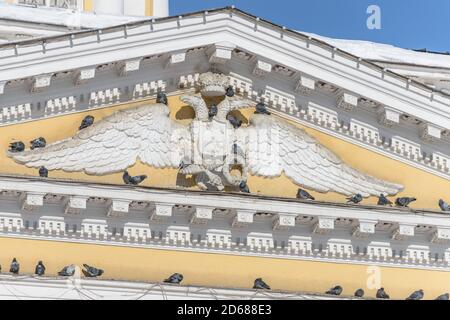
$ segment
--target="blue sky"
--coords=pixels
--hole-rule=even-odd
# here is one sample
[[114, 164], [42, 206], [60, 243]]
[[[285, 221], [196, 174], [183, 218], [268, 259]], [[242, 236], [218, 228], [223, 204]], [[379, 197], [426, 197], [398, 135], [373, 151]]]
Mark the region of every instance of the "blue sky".
[[[233, 5], [245, 11], [296, 30], [305, 31], [336, 38], [357, 39], [393, 44], [400, 47], [413, 49], [426, 48], [433, 51], [450, 51], [450, 0], [445, 0], [170, 0], [170, 14], [175, 15], [195, 11]], [[368, 30], [366, 22], [369, 16], [366, 12], [369, 5], [378, 5], [381, 10], [381, 30]]]

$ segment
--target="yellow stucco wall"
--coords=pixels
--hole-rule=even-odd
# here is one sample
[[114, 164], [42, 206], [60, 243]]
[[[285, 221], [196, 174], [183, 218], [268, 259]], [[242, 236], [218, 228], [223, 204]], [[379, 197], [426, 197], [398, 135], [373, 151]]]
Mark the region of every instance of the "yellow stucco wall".
[[[266, 258], [251, 257], [145, 249], [42, 241], [0, 238], [0, 262], [4, 271], [8, 269], [12, 258], [16, 257], [21, 264], [21, 273], [33, 273], [36, 262], [42, 259], [47, 269], [47, 275], [55, 275], [64, 265], [87, 263], [105, 269], [104, 279], [138, 280], [145, 281], [160, 281], [175, 272], [183, 273], [185, 279], [183, 284], [190, 285], [243, 288], [251, 288], [255, 278], [262, 277], [275, 290], [300, 291], [321, 293], [338, 284], [344, 287], [344, 295], [352, 295], [358, 288], [364, 288], [368, 297], [375, 297], [376, 289], [367, 289], [366, 284], [369, 276], [367, 266]], [[450, 272], [381, 267], [380, 272], [380, 283], [394, 299], [405, 299], [412, 291], [422, 288], [425, 292], [425, 299], [433, 299], [443, 293], [450, 291]]]
[[83, 10], [86, 12], [92, 12], [94, 10], [93, 1], [94, 0], [83, 0]]
[[[362, 171], [379, 178], [404, 185], [406, 189], [399, 196], [416, 196], [419, 200], [412, 204], [411, 208], [424, 208], [438, 210], [437, 202], [441, 198], [448, 199], [450, 191], [450, 181], [365, 149], [309, 128], [304, 128], [308, 133], [315, 137], [318, 141], [337, 154], [348, 164]], [[38, 176], [37, 170], [19, 165], [6, 156], [6, 151], [10, 142], [20, 140], [27, 142], [42, 135], [50, 143], [73, 136], [76, 132], [81, 121], [87, 114], [95, 115], [96, 121], [122, 108], [129, 108], [144, 104], [154, 102], [150, 100], [127, 104], [75, 114], [3, 127], [0, 128], [0, 150], [5, 150], [0, 153], [0, 173]], [[177, 170], [164, 170], [151, 168], [140, 163], [138, 163], [130, 169], [131, 174], [146, 174], [150, 177], [142, 186], [174, 187], [178, 182], [178, 186], [193, 187], [193, 181], [180, 179]], [[250, 177], [249, 184], [251, 191], [258, 194], [288, 197], [295, 197], [298, 187], [287, 178], [266, 179], [258, 177]], [[50, 172], [50, 178], [73, 179], [83, 181], [122, 184], [122, 174], [117, 174], [102, 176], [89, 176], [83, 173], [67, 173], [60, 171]], [[169, 97], [171, 117], [183, 123], [189, 123], [194, 115], [192, 109], [180, 102], [179, 97]], [[318, 200], [338, 202], [345, 202], [345, 197], [336, 193], [322, 194], [311, 192]], [[238, 116], [249, 118], [253, 111], [248, 109], [241, 112]], [[377, 198], [365, 199], [366, 204], [376, 204]]]

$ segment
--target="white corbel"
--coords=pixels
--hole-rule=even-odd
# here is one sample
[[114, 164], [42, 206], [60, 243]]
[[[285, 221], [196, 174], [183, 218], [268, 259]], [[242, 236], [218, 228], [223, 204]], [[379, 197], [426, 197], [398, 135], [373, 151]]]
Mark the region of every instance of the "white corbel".
[[296, 91], [304, 95], [308, 95], [312, 93], [315, 89], [316, 85], [316, 81], [313, 79], [302, 75], [299, 80], [296, 87]]
[[39, 92], [43, 90], [51, 85], [52, 74], [45, 74], [47, 75], [42, 75], [36, 76], [33, 78], [31, 90], [33, 92]]
[[85, 68], [87, 69], [82, 69], [78, 71], [76, 77], [75, 81], [76, 85], [79, 85], [87, 82], [87, 81], [95, 78], [96, 70], [96, 68]]
[[414, 236], [415, 232], [415, 225], [409, 224], [399, 224], [395, 229], [393, 232], [392, 237], [392, 239], [402, 241], [408, 238], [410, 238]]
[[90, 197], [82, 196], [70, 196], [67, 202], [65, 209], [65, 213], [68, 214], [79, 214], [87, 209], [87, 201]]
[[357, 107], [359, 98], [355, 95], [348, 92], [343, 91], [339, 91], [338, 93], [337, 104], [338, 108], [340, 108], [347, 111], [351, 111], [354, 109], [353, 108]]
[[237, 210], [236, 214], [233, 219], [232, 224], [233, 227], [237, 227], [237, 228], [241, 227], [245, 227], [253, 223], [254, 219], [254, 215], [256, 214], [256, 211], [250, 210]]
[[400, 112], [396, 110], [385, 106], [380, 106], [377, 112], [378, 114], [378, 122], [383, 125], [387, 127], [392, 127], [400, 123], [400, 120], [401, 112]]
[[196, 224], [207, 224], [208, 221], [212, 220], [214, 208], [210, 207], [196, 207], [195, 210], [192, 215], [191, 219], [191, 223]]
[[160, 203], [155, 203], [155, 206], [152, 213], [151, 214], [150, 219], [153, 221], [164, 221], [171, 217], [174, 204]]
[[182, 63], [186, 60], [186, 51], [180, 51], [176, 52], [170, 53], [165, 67], [168, 68], [172, 66], [177, 64]]
[[278, 214], [275, 218], [273, 222], [273, 229], [276, 230], [287, 230], [292, 227], [295, 227], [296, 220], [296, 216], [292, 215], [280, 214]]
[[318, 217], [318, 221], [314, 224], [313, 229], [313, 233], [320, 234], [327, 234], [331, 231], [334, 230], [335, 224], [334, 226], [335, 218], [333, 217]]
[[43, 193], [31, 193], [27, 192], [22, 195], [22, 210], [28, 211], [32, 211], [38, 208], [43, 207], [44, 203], [44, 198], [45, 194]]
[[7, 82], [5, 81], [0, 81], [0, 95], [4, 94], [4, 92], [6, 85]]
[[137, 71], [140, 69], [141, 58], [137, 58], [139, 59], [135, 59], [124, 61], [120, 63], [119, 64], [119, 73], [121, 76], [125, 76], [129, 73]]
[[377, 221], [369, 220], [359, 220], [357, 226], [353, 229], [352, 236], [356, 238], [363, 239], [367, 238], [371, 235], [375, 234], [375, 227], [377, 223]]
[[226, 42], [221, 42], [223, 43], [218, 43], [214, 45], [208, 50], [207, 54], [209, 55], [209, 59], [210, 63], [215, 64], [224, 64], [227, 62], [231, 60], [233, 51], [236, 49], [236, 45]]
[[272, 67], [273, 67], [271, 63], [261, 60], [258, 59], [256, 62], [253, 72], [254, 75], [261, 77], [263, 77], [270, 73], [272, 71]]
[[420, 136], [422, 140], [429, 142], [433, 142], [441, 139], [443, 130], [444, 129], [440, 127], [433, 124], [428, 123], [424, 123], [420, 125]]
[[431, 241], [432, 243], [441, 244], [446, 244], [450, 242], [450, 228], [444, 227], [437, 227], [433, 232], [431, 236]]
[[111, 199], [109, 203], [109, 205], [107, 215], [109, 217], [122, 217], [126, 215], [129, 211], [129, 206], [132, 201], [128, 200], [118, 199]]

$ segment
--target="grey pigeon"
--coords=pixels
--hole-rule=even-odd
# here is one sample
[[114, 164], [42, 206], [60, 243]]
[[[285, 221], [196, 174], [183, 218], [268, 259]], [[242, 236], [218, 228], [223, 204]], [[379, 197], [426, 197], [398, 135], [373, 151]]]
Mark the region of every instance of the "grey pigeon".
[[240, 191], [243, 193], [250, 193], [250, 190], [246, 182], [244, 181], [242, 181], [239, 186]]
[[424, 292], [421, 288], [420, 290], [414, 292], [407, 298], [405, 299], [408, 300], [422, 300], [424, 296]]
[[45, 167], [41, 167], [39, 170], [39, 176], [42, 177], [47, 178], [48, 176], [49, 171]]
[[297, 199], [308, 200], [315, 200], [315, 198], [306, 191], [302, 189], [298, 189], [297, 195]]
[[446, 293], [444, 294], [443, 294], [437, 297], [435, 300], [449, 300], [449, 295], [450, 294]]
[[46, 146], [46, 142], [45, 138], [41, 137], [40, 137], [31, 141], [30, 140], [31, 148], [30, 146], [31, 150], [32, 150], [40, 148], [45, 148]]
[[45, 270], [46, 270], [45, 266], [44, 266], [42, 261], [39, 261], [35, 268], [35, 274], [39, 276], [43, 276], [45, 274]]
[[160, 92], [157, 94], [156, 103], [161, 103], [167, 105], [168, 105], [168, 101], [167, 97], [165, 93]]
[[70, 266], [66, 266], [59, 272], [58, 273], [59, 276], [69, 276], [69, 277], [74, 275], [76, 270], [76, 266], [74, 265], [68, 265]]
[[417, 200], [416, 198], [410, 197], [403, 197], [401, 198], [397, 198], [396, 201], [396, 205], [399, 207], [408, 207], [410, 203], [411, 203]]
[[265, 290], [271, 290], [270, 286], [265, 283], [262, 279], [263, 278], [257, 278], [254, 282], [253, 290], [254, 289]]
[[218, 107], [216, 105], [212, 105], [209, 110], [208, 114], [210, 119], [214, 118], [218, 113]]
[[92, 266], [86, 265], [88, 264], [83, 264], [83, 265], [86, 269], [84, 272], [84, 274], [88, 277], [97, 277], [101, 276], [104, 272], [104, 270], [96, 268]]
[[361, 194], [358, 194], [354, 195], [346, 199], [348, 200], [347, 203], [352, 203], [356, 204], [360, 203], [363, 199], [362, 195]]
[[123, 180], [125, 184], [130, 185], [134, 185], [134, 186], [138, 185], [148, 178], [146, 175], [134, 176], [130, 176], [128, 172], [129, 171], [125, 171], [123, 175]]
[[12, 262], [10, 266], [10, 272], [14, 274], [18, 274], [20, 269], [20, 264], [18, 263], [16, 258], [13, 258]]
[[260, 114], [271, 115], [271, 113], [267, 110], [267, 106], [263, 103], [259, 103], [256, 105], [256, 109], [255, 114]]
[[234, 116], [230, 114], [228, 116], [227, 114], [227, 119], [233, 127], [235, 129], [237, 129], [241, 127], [243, 122], [240, 120], [239, 120]]
[[17, 142], [14, 142], [10, 144], [9, 148], [9, 152], [16, 153], [23, 152], [25, 149], [25, 144], [21, 141]]
[[232, 98], [235, 94], [234, 90], [232, 86], [229, 86], [226, 91], [226, 96], [231, 98], [231, 96]]
[[387, 205], [391, 206], [393, 204], [384, 194], [380, 194], [378, 201], [378, 205], [381, 206], [387, 206]]
[[439, 206], [443, 212], [450, 212], [450, 205], [446, 202], [444, 200], [440, 199], [439, 202]]
[[168, 278], [164, 280], [164, 283], [179, 284], [183, 281], [184, 278], [182, 274], [176, 273], [175, 273]]
[[326, 294], [330, 295], [334, 295], [339, 296], [343, 292], [343, 288], [342, 287], [338, 285], [339, 286], [336, 286], [327, 291], [326, 290]]
[[364, 295], [365, 293], [363, 289], [357, 289], [359, 290], [355, 291], [354, 296], [360, 298], [364, 297]]
[[381, 289], [378, 289], [376, 294], [376, 298], [381, 299], [390, 299], [390, 296], [386, 293], [384, 288], [379, 288]]
[[95, 121], [95, 118], [93, 116], [89, 115], [83, 119], [79, 128], [79, 130], [82, 130], [89, 127], [93, 125]]

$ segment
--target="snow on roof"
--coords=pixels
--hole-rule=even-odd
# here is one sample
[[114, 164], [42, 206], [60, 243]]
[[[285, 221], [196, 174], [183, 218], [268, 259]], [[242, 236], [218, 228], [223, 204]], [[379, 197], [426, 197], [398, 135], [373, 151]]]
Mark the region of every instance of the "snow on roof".
[[410, 64], [431, 67], [450, 68], [450, 55], [421, 52], [401, 48], [386, 44], [370, 42], [370, 41], [355, 40], [335, 39], [326, 37], [311, 33], [300, 32], [325, 42], [339, 49], [347, 52], [364, 59], [392, 63]]
[[149, 17], [120, 16], [106, 15], [99, 15], [91, 13], [86, 13], [73, 10], [54, 8], [37, 8], [33, 7], [0, 3], [0, 19], [16, 20], [30, 23], [47, 24], [62, 26], [70, 28], [85, 28], [89, 29], [98, 28], [104, 28], [149, 18]]

